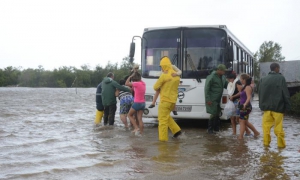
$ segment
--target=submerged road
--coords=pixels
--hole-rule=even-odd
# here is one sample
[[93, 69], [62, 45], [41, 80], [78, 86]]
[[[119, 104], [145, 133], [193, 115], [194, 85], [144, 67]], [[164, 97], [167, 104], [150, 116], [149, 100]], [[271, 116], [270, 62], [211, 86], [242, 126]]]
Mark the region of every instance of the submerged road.
[[[221, 132], [215, 135], [210, 135], [206, 133], [207, 122], [199, 120], [177, 120], [184, 133], [181, 139], [175, 140], [170, 137], [169, 142], [158, 142], [157, 122], [151, 119], [145, 119], [146, 125], [143, 137], [136, 137], [124, 128], [117, 115], [115, 127], [94, 127], [93, 123], [95, 115], [95, 88], [85, 89], [77, 89], [77, 95], [74, 89], [28, 88], [0, 88], [0, 175], [0, 179], [28, 179], [32, 180], [45, 179], [106, 179], [165, 179], [180, 180], [207, 179], [211, 180], [228, 179], [290, 179], [295, 180], [300, 178], [300, 119], [293, 117], [285, 117], [284, 124], [287, 148], [278, 150], [276, 142], [276, 137], [273, 133], [270, 148], [265, 148], [262, 143], [262, 136], [257, 138], [247, 137], [242, 141], [237, 140], [237, 136], [232, 136], [232, 130], [228, 122], [222, 122]], [[261, 120], [262, 114], [258, 107], [258, 102], [253, 100], [253, 111], [250, 116], [250, 120], [262, 135]]]

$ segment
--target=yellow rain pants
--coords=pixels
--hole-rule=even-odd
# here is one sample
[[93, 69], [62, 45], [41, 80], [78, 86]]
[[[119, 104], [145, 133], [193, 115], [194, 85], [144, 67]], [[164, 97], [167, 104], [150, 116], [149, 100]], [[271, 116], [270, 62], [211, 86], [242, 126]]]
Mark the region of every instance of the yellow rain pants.
[[170, 128], [171, 132], [174, 134], [180, 131], [181, 129], [170, 115], [170, 113], [173, 109], [175, 105], [175, 103], [172, 103], [163, 101], [159, 103], [158, 111], [158, 115], [159, 127], [158, 125], [159, 139], [161, 141], [168, 141], [168, 128]]
[[284, 141], [285, 133], [283, 129], [283, 113], [280, 113], [272, 111], [264, 111], [262, 126], [263, 126], [263, 141], [265, 146], [269, 146], [269, 145], [271, 141], [270, 131], [273, 126], [275, 126], [274, 128], [274, 132], [277, 137], [277, 143], [278, 147], [283, 148], [286, 146], [285, 139]]
[[94, 123], [97, 125], [100, 123], [101, 123], [102, 118], [104, 113], [104, 111], [102, 111], [96, 110], [96, 115]]

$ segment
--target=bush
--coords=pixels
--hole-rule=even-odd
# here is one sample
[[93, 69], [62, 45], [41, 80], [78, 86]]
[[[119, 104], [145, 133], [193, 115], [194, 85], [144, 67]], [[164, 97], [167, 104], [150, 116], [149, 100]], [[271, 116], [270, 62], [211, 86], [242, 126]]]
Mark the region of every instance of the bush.
[[300, 115], [300, 92], [298, 92], [292, 96], [291, 96], [290, 100], [291, 98], [291, 113], [295, 115]]

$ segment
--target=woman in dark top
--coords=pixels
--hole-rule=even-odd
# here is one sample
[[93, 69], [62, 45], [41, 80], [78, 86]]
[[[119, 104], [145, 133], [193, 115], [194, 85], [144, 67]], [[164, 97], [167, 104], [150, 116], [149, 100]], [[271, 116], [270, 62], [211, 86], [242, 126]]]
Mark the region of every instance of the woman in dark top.
[[251, 113], [252, 109], [251, 100], [252, 96], [252, 92], [253, 90], [251, 86], [250, 87], [252, 79], [249, 75], [245, 74], [242, 74], [240, 78], [241, 83], [244, 85], [240, 93], [240, 100], [239, 104], [240, 112], [239, 120], [240, 126], [240, 132], [239, 139], [243, 139], [243, 135], [246, 127], [250, 128], [253, 132], [254, 133], [254, 137], [256, 137], [260, 134], [252, 124], [252, 123], [249, 122], [249, 114]]
[[[239, 112], [238, 105], [240, 96], [239, 95], [239, 90], [238, 86], [242, 86], [242, 83], [236, 78], [236, 74], [233, 72], [227, 76], [228, 84], [228, 88], [227, 86], [228, 93], [230, 97], [230, 100], [233, 101], [234, 104], [236, 108], [236, 114], [230, 117], [231, 121], [231, 123], [233, 131], [233, 135], [236, 135], [236, 125], [238, 124], [239, 120]], [[247, 126], [245, 130], [246, 132], [245, 136], [250, 136], [251, 134]]]

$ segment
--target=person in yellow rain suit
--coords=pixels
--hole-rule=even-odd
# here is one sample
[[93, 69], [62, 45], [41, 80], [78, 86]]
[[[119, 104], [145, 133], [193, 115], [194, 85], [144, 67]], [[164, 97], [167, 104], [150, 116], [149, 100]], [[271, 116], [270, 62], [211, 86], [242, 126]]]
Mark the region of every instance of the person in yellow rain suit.
[[160, 76], [156, 83], [154, 85], [154, 90], [156, 91], [160, 90], [160, 95], [161, 97], [158, 109], [158, 118], [159, 124], [158, 128], [159, 134], [159, 140], [162, 141], [168, 141], [168, 128], [171, 128], [170, 129], [173, 134], [173, 138], [178, 138], [181, 133], [181, 129], [170, 115], [170, 113], [173, 109], [177, 100], [178, 94], [178, 88], [180, 81], [179, 75], [174, 77], [171, 75], [176, 72], [173, 70], [172, 65], [169, 58], [167, 57], [162, 57], [160, 63], [161, 68], [163, 72]]
[[270, 66], [271, 72], [266, 76], [260, 80], [259, 91], [259, 106], [262, 111], [264, 111], [262, 122], [263, 132], [263, 142], [265, 146], [269, 146], [271, 141], [270, 130], [274, 125], [274, 132], [277, 137], [277, 143], [278, 147], [282, 148], [286, 147], [285, 138], [285, 133], [283, 129], [283, 121], [284, 113], [290, 109], [290, 97], [285, 78], [279, 73], [280, 67], [278, 63], [272, 63]]
[[96, 125], [100, 124], [103, 117], [104, 111], [104, 107], [102, 103], [102, 99], [101, 94], [102, 96], [101, 92], [102, 94], [102, 82], [98, 84], [96, 92], [96, 116], [94, 121], [95, 125]]

